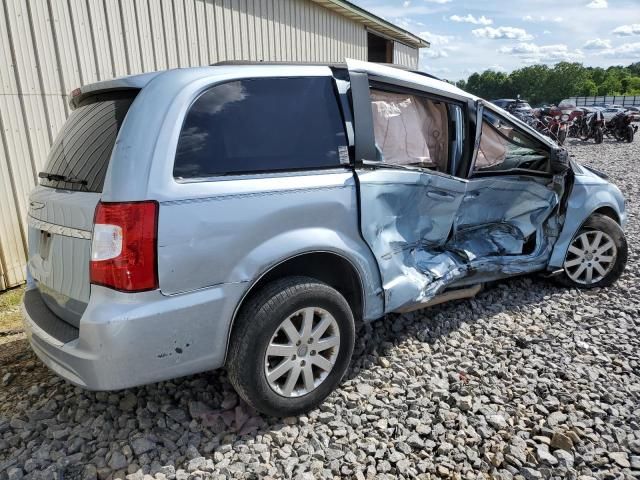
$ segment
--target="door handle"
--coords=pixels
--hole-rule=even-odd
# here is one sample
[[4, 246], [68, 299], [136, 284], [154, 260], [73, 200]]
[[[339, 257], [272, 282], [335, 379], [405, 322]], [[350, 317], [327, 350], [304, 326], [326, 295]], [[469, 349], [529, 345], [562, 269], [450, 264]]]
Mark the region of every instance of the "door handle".
[[426, 196], [427, 196], [431, 198], [443, 201], [447, 201], [449, 202], [454, 200], [455, 196], [451, 194], [441, 191], [436, 190], [434, 191], [430, 191], [426, 192]]

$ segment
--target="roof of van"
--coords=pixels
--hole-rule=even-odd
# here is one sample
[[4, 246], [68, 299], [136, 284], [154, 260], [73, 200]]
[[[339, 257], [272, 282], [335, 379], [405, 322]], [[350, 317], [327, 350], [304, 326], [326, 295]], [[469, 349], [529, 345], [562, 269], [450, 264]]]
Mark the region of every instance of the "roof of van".
[[365, 72], [372, 78], [384, 78], [421, 84], [428, 87], [457, 97], [461, 99], [475, 99], [477, 98], [453, 85], [425, 72], [412, 71], [403, 66], [374, 63], [348, 59], [343, 63], [311, 63], [289, 62], [253, 62], [239, 61], [223, 62], [210, 66], [181, 68], [128, 76], [94, 83], [83, 86], [71, 92], [70, 106], [75, 107], [85, 97], [103, 91], [113, 90], [142, 89], [152, 80], [157, 77], [170, 76], [174, 78], [178, 75], [183, 78], [196, 75], [201, 76], [208, 71], [212, 74], [227, 72], [232, 69], [270, 69], [276, 73], [280, 70], [291, 72], [292, 68], [309, 69], [316, 69], [320, 67], [347, 69], [351, 71]]

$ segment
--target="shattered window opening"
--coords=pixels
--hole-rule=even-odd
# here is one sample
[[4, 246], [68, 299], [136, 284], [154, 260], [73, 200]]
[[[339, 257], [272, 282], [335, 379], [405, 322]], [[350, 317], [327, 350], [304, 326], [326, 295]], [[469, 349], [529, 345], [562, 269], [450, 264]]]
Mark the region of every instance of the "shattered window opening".
[[[395, 121], [401, 141], [409, 133], [423, 140], [421, 147], [433, 158], [427, 139], [429, 130], [420, 123], [419, 106], [410, 94], [402, 93], [395, 98], [371, 90], [375, 138], [388, 168], [369, 169], [358, 172], [363, 208], [361, 222], [363, 235], [378, 261], [383, 281], [386, 311], [401, 311], [412, 306], [426, 304], [445, 291], [538, 270], [547, 264], [559, 231], [558, 205], [564, 190], [561, 176], [550, 178], [551, 153], [547, 145], [516, 124], [488, 109], [483, 116], [483, 133], [477, 162], [470, 177], [460, 178], [432, 168], [417, 168], [406, 160], [415, 154], [402, 141], [392, 142], [395, 151], [388, 144], [387, 124]], [[452, 170], [468, 144], [459, 141], [464, 111], [452, 102], [440, 101], [449, 120], [445, 127], [456, 130], [447, 132], [448, 166]], [[393, 159], [398, 163], [392, 165], [388, 154], [401, 153]]]
[[483, 124], [480, 145], [473, 172], [506, 171], [517, 169], [545, 172], [549, 172], [549, 154], [541, 146], [524, 135], [519, 127], [505, 118], [489, 110], [485, 110], [483, 114]]

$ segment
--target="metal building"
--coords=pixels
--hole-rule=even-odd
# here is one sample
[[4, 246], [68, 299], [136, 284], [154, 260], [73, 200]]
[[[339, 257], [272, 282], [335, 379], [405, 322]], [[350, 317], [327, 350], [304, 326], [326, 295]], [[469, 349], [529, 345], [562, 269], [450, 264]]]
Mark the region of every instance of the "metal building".
[[130, 74], [171, 68], [204, 65], [227, 60], [341, 62], [346, 58], [393, 63], [417, 69], [419, 48], [428, 47], [428, 42], [344, 0], [0, 0], [0, 199], [0, 290], [22, 283], [25, 279], [27, 196], [44, 164], [50, 146], [69, 113], [67, 94], [80, 85]]

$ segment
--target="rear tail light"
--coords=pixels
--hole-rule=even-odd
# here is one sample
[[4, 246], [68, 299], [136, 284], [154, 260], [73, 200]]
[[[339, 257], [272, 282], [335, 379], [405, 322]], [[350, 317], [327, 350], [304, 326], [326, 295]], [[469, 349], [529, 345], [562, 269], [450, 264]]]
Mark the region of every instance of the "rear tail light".
[[91, 283], [122, 291], [133, 292], [158, 289], [157, 258], [157, 231], [158, 203], [154, 201], [137, 202], [99, 203], [96, 208], [91, 251], [90, 274]]

